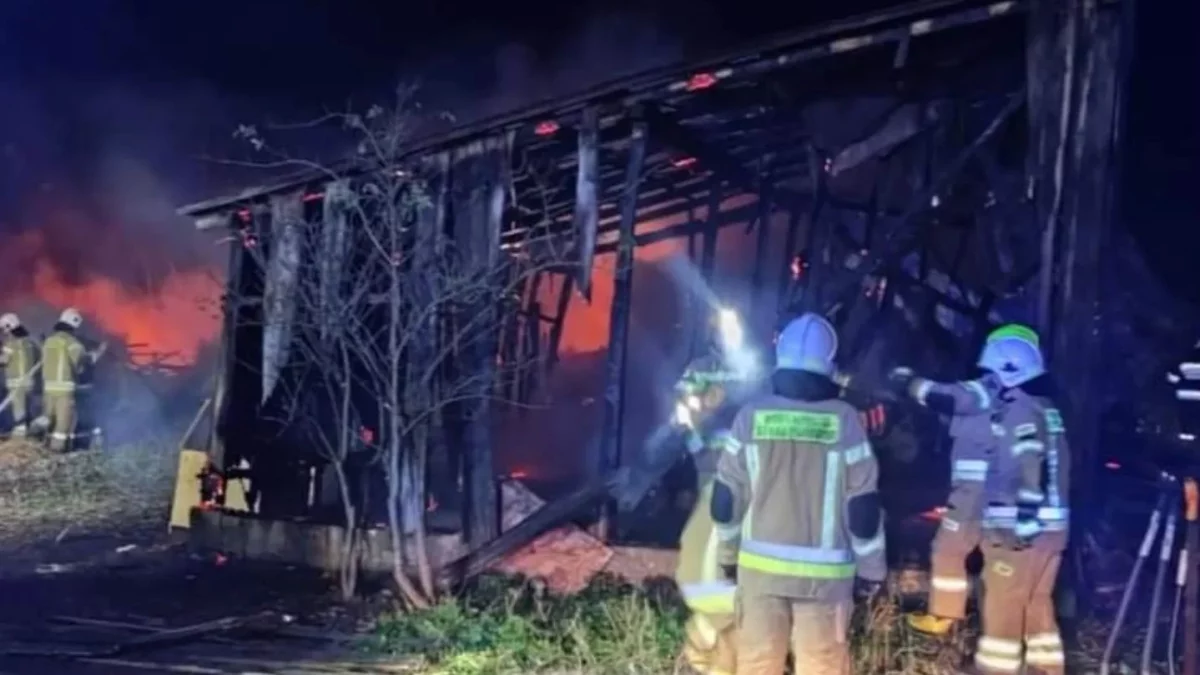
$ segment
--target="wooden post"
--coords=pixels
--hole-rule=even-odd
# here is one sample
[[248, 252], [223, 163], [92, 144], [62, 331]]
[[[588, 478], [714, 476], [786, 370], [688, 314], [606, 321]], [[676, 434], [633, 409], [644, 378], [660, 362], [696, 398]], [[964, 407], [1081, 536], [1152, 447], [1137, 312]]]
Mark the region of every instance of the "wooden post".
[[798, 254], [797, 245], [801, 212], [799, 208], [792, 208], [789, 212], [789, 218], [783, 248], [783, 252], [779, 277], [779, 283], [777, 303], [777, 313], [781, 314], [787, 311], [791, 303], [791, 297], [793, 292], [794, 280], [792, 269], [793, 262]]
[[[1051, 341], [1053, 333], [1053, 300], [1060, 234], [1059, 220], [1064, 198], [1073, 88], [1075, 84], [1076, 24], [1069, 3], [1034, 0], [1028, 18], [1027, 79], [1030, 177], [1034, 192], [1034, 212], [1042, 228], [1041, 261], [1037, 300], [1037, 326], [1044, 340]], [[1066, 9], [1067, 19], [1060, 21], [1061, 11]]]
[[[597, 475], [602, 476], [618, 469], [621, 463], [621, 450], [623, 430], [623, 400], [625, 377], [626, 347], [630, 317], [638, 191], [645, 157], [647, 129], [645, 121], [639, 115], [634, 118], [629, 144], [628, 157], [621, 206], [621, 215], [614, 281], [614, 289], [610, 320], [610, 332], [606, 361], [605, 416]], [[616, 533], [616, 504], [610, 499], [604, 504], [597, 529], [599, 538], [610, 542]]]
[[[472, 333], [466, 336], [467, 372], [459, 375], [479, 381], [469, 409], [466, 432], [467, 457], [464, 462], [464, 483], [465, 491], [464, 526], [469, 544], [478, 548], [499, 534], [499, 496], [493, 460], [490, 395], [495, 383], [495, 361], [497, 349], [496, 312], [498, 297], [483, 299], [468, 316], [461, 317], [460, 326], [470, 324]], [[500, 235], [505, 209], [505, 198], [509, 187], [511, 134], [460, 148], [455, 182], [463, 188], [456, 209], [456, 244], [464, 251], [468, 274], [486, 274], [494, 278], [500, 252]]]
[[757, 225], [755, 251], [755, 260], [752, 265], [750, 306], [747, 310], [749, 315], [748, 320], [755, 321], [760, 313], [762, 301], [761, 297], [763, 278], [763, 273], [765, 266], [762, 262], [766, 259], [769, 245], [770, 223], [772, 208], [771, 194], [772, 190], [772, 177], [768, 159], [764, 158], [760, 175], [756, 223]]
[[[706, 212], [706, 218], [703, 228], [701, 240], [699, 269], [706, 284], [711, 284], [721, 220], [721, 207], [723, 195], [723, 183], [715, 173], [710, 178], [710, 182]], [[691, 333], [692, 338], [689, 346], [688, 356], [689, 360], [699, 355], [705, 348], [708, 314], [712, 310], [701, 300], [693, 312], [695, 319]]]
[[591, 280], [599, 218], [600, 175], [599, 166], [599, 117], [596, 107], [588, 107], [583, 111], [578, 136], [578, 147], [576, 191], [576, 201], [574, 213], [574, 227], [578, 254], [576, 283], [582, 296], [590, 302], [591, 294]]
[[261, 402], [265, 403], [275, 389], [289, 356], [296, 312], [295, 292], [301, 266], [303, 209], [302, 192], [271, 197], [271, 240], [268, 245], [269, 255], [264, 294], [264, 311]]
[[218, 361], [211, 414], [212, 423], [209, 432], [208, 454], [210, 460], [218, 470], [224, 470], [226, 446], [224, 436], [225, 426], [228, 421], [228, 405], [237, 367], [237, 336], [241, 314], [240, 301], [244, 294], [242, 287], [243, 277], [242, 273], [244, 244], [236, 232], [229, 242], [226, 286], [221, 301], [221, 312], [223, 323], [221, 331], [220, 356]]
[[557, 301], [556, 312], [549, 332], [545, 366], [544, 379], [548, 379], [559, 358], [559, 349], [565, 321], [569, 308], [570, 300], [573, 290], [574, 276], [564, 274], [561, 278], [561, 284]]

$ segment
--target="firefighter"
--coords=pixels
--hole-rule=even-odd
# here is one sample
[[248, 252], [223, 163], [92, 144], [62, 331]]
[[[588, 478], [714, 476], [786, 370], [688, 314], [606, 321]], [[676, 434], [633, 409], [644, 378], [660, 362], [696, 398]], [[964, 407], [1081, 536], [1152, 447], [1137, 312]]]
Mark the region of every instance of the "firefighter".
[[982, 631], [974, 659], [976, 670], [985, 673], [1018, 673], [1024, 664], [1026, 672], [1058, 675], [1065, 672], [1063, 645], [1057, 624], [1052, 595], [1068, 536], [1068, 505], [1070, 457], [1063, 421], [1055, 400], [1057, 396], [1036, 341], [1020, 335], [1007, 335], [986, 344], [979, 365], [994, 374], [1001, 386], [997, 432], [1000, 436], [1002, 456], [987, 479], [988, 503], [984, 515], [985, 565], [982, 578], [987, 591], [983, 600]]
[[83, 321], [81, 314], [75, 308], [68, 308], [62, 312], [50, 335], [43, 344], [43, 419], [41, 423], [49, 429], [49, 449], [61, 452], [71, 448], [75, 437], [77, 380], [82, 370], [98, 361], [104, 350], [103, 344], [97, 351], [88, 351], [76, 335]]
[[855, 408], [838, 398], [838, 387], [831, 379], [838, 340], [832, 325], [816, 314], [804, 314], [786, 326], [776, 341], [776, 369], [771, 378], [773, 393], [758, 395], [738, 411], [730, 431], [724, 438], [710, 508], [720, 536], [716, 557], [727, 577], [737, 579], [737, 674], [742, 675], [782, 675], [790, 647], [796, 672], [814, 675], [850, 673], [847, 632], [854, 596], [869, 597], [877, 593], [886, 575], [885, 544], [877, 485], [878, 466]]
[[683, 433], [696, 472], [697, 499], [681, 536], [676, 580], [691, 614], [685, 628], [684, 658], [692, 670], [703, 675], [733, 675], [736, 666], [734, 597], [736, 585], [724, 576], [716, 558], [717, 533], [709, 508], [719, 453], [727, 436], [727, 429], [739, 405], [756, 387], [752, 352], [746, 347], [740, 319], [732, 310], [720, 309], [714, 315], [708, 341], [710, 351], [689, 364], [676, 387], [678, 398], [674, 423]]
[[28, 434], [30, 397], [37, 365], [37, 349], [34, 341], [16, 314], [8, 313], [0, 317], [0, 334], [2, 334], [2, 347], [0, 347], [0, 365], [4, 365], [5, 381], [13, 425], [11, 429], [11, 437], [22, 438]]
[[[1000, 443], [994, 432], [992, 415], [996, 407], [1000, 384], [994, 375], [986, 374], [978, 379], [949, 383], [942, 383], [914, 376], [910, 368], [900, 367], [892, 371], [890, 379], [919, 404], [937, 413], [950, 417], [951, 455], [951, 488], [948, 505], [932, 544], [929, 612], [907, 616], [909, 625], [919, 631], [935, 635], [944, 635], [965, 618], [970, 586], [965, 567], [966, 559], [981, 544], [985, 489], [989, 466], [996, 461]], [[1013, 335], [1036, 338], [1026, 327], [1010, 324], [994, 330], [987, 338], [987, 343]]]

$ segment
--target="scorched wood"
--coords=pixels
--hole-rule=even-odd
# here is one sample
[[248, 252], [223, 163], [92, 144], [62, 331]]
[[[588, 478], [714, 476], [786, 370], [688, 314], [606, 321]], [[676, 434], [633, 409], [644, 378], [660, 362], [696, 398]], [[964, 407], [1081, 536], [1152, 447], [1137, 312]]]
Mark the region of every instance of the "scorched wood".
[[272, 238], [264, 292], [263, 363], [261, 403], [265, 403], [274, 391], [289, 355], [296, 310], [296, 285], [298, 281], [302, 249], [303, 193], [296, 193], [271, 197], [271, 221]]
[[319, 278], [319, 299], [318, 318], [322, 345], [326, 344], [334, 332], [341, 304], [339, 298], [341, 291], [348, 240], [348, 223], [352, 194], [346, 181], [336, 181], [325, 185], [323, 207], [323, 219], [319, 250], [315, 251]]
[[599, 159], [599, 132], [598, 111], [594, 106], [583, 110], [578, 135], [578, 158], [574, 220], [577, 261], [576, 283], [582, 296], [590, 302], [592, 269], [599, 221], [600, 182]]
[[[467, 457], [463, 464], [466, 503], [464, 528], [471, 546], [480, 546], [498, 535], [498, 493], [495, 481], [492, 442], [490, 393], [495, 382], [495, 360], [497, 348], [496, 315], [496, 297], [485, 297], [464, 315], [459, 316], [459, 330], [467, 330], [464, 340], [467, 363], [461, 365], [460, 376], [474, 379], [466, 422]], [[510, 189], [511, 132], [466, 147], [458, 151], [454, 168], [456, 185], [461, 187], [455, 206], [455, 240], [463, 255], [466, 277], [487, 279], [494, 284], [500, 251], [500, 235], [505, 209], [505, 198]]]
[[[598, 475], [605, 475], [619, 468], [621, 461], [621, 450], [623, 430], [623, 401], [625, 378], [626, 352], [632, 297], [632, 284], [638, 193], [646, 151], [647, 127], [644, 119], [635, 119], [630, 137], [626, 172], [621, 205], [621, 219], [614, 277], [614, 290], [610, 318], [610, 330], [606, 362], [605, 405], [604, 427], [602, 431]], [[605, 503], [598, 528], [599, 539], [607, 542], [615, 533], [616, 505], [610, 500]]]

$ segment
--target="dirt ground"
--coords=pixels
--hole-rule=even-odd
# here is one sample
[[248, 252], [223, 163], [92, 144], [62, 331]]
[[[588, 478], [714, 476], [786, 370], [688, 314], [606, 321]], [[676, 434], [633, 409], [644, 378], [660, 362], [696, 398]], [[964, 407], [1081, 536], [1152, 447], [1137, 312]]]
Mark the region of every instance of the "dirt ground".
[[[362, 661], [349, 639], [358, 622], [355, 613], [332, 603], [329, 583], [312, 572], [188, 553], [186, 545], [169, 541], [166, 524], [173, 473], [174, 448], [152, 447], [46, 457], [33, 448], [0, 443], [0, 675], [19, 673], [393, 673], [379, 664], [369, 668], [345, 663], [347, 659]], [[191, 636], [164, 634], [163, 630], [258, 616], [253, 626], [227, 631], [202, 631]]]

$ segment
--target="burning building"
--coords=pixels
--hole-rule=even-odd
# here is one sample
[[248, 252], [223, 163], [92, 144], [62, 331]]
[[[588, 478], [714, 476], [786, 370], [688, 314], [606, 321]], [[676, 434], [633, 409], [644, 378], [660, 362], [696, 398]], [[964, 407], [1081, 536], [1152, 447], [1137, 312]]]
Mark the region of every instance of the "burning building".
[[[478, 384], [447, 413], [421, 423], [436, 439], [428, 456], [439, 501], [463, 493], [465, 527], [476, 544], [497, 535], [497, 456], [506, 441], [524, 446], [516, 455], [535, 472], [565, 453], [584, 476], [602, 475], [629, 461], [659, 413], [656, 389], [694, 347], [701, 286], [742, 309], [764, 349], [779, 318], [806, 309], [831, 315], [843, 333], [843, 358], [852, 371], [868, 374], [895, 358], [953, 377], [968, 365], [973, 346], [999, 318], [1033, 320], [1043, 330], [1058, 371], [1088, 390], [1100, 253], [1110, 219], [1108, 205], [1121, 91], [1119, 60], [1123, 15], [1115, 2], [937, 0], [914, 3], [766, 40], [734, 53], [645, 73], [427, 138], [413, 139], [375, 163], [352, 162], [182, 208], [199, 228], [218, 228], [232, 237], [216, 410], [219, 422], [208, 454], [219, 467], [249, 466], [264, 514], [303, 514], [317, 468], [327, 463], [285, 409], [284, 392], [305, 387], [320, 349], [299, 347], [304, 332], [328, 336], [339, 308], [355, 307], [381, 332], [444, 291], [447, 265], [472, 278], [504, 279], [424, 322], [408, 323], [392, 392], [438, 354], [452, 355], [416, 381], [434, 389], [469, 372]], [[354, 391], [356, 444], [370, 446], [396, 430], [388, 396]], [[575, 394], [578, 406], [546, 410], [546, 393], [563, 393], [562, 372], [581, 364], [567, 354], [592, 354], [602, 390]], [[365, 193], [396, 190], [388, 204], [407, 199], [419, 181], [423, 197], [403, 219], [360, 207]], [[384, 247], [394, 269], [377, 285], [357, 286], [373, 265], [370, 247]], [[1097, 412], [1086, 399], [1069, 401], [1079, 435], [1093, 437]], [[667, 260], [690, 255], [698, 272], [683, 284]], [[638, 325], [653, 328], [657, 340], [629, 341]], [[406, 485], [422, 485], [426, 466], [418, 463]], [[547, 450], [556, 423], [566, 440]], [[463, 339], [464, 325], [488, 326]]]

